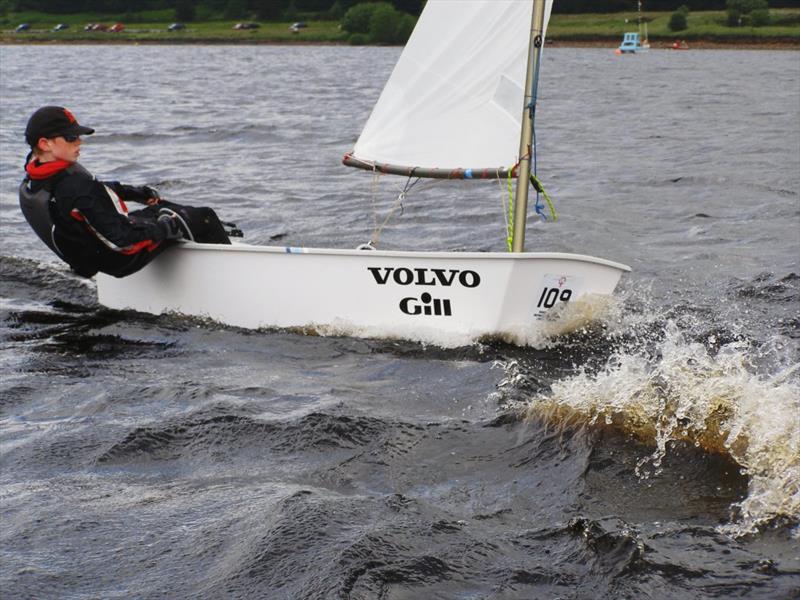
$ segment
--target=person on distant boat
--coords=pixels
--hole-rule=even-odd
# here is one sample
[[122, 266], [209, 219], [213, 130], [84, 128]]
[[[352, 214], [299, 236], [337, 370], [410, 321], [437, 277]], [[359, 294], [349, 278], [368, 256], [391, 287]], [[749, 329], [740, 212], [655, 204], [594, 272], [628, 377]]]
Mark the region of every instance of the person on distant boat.
[[[90, 278], [100, 271], [120, 278], [132, 274], [146, 265], [166, 248], [183, 238], [203, 243], [231, 244], [227, 232], [212, 209], [181, 206], [161, 199], [158, 192], [151, 187], [99, 181], [78, 163], [83, 136], [94, 134], [94, 129], [79, 124], [73, 114], [64, 107], [45, 106], [33, 113], [27, 124], [25, 135], [31, 150], [26, 159], [26, 175], [20, 187], [20, 206], [26, 219], [42, 241], [79, 275]], [[129, 212], [127, 205], [129, 201], [145, 204], [144, 208]]]

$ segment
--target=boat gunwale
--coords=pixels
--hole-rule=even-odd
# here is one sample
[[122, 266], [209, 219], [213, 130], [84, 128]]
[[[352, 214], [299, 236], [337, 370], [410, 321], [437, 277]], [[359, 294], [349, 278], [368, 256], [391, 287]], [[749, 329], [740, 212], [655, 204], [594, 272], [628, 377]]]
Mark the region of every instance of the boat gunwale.
[[462, 252], [428, 251], [373, 250], [279, 246], [256, 245], [238, 242], [231, 244], [201, 244], [182, 240], [176, 247], [182, 250], [206, 252], [211, 251], [306, 255], [375, 257], [421, 259], [426, 258], [442, 260], [451, 259], [503, 260], [520, 261], [541, 259], [568, 260], [602, 265], [628, 272], [632, 270], [628, 265], [605, 259], [581, 254], [550, 252], [523, 252], [519, 253], [503, 252], [486, 252], [466, 251]]

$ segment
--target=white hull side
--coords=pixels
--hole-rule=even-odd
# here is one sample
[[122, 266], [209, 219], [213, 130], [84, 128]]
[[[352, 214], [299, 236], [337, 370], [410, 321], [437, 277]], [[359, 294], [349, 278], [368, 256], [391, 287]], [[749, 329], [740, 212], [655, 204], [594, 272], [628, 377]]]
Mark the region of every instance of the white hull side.
[[368, 337], [394, 337], [457, 346], [484, 336], [498, 336], [517, 343], [526, 343], [540, 328], [547, 310], [576, 304], [576, 300], [611, 294], [628, 266], [587, 256], [551, 253], [448, 253], [342, 250], [254, 246], [243, 244], [229, 246], [185, 243], [169, 250], [140, 272], [122, 279], [97, 274], [98, 301], [109, 308], [134, 310], [156, 314], [171, 312], [208, 318], [226, 324], [248, 328], [277, 327], [309, 327], [321, 332]]

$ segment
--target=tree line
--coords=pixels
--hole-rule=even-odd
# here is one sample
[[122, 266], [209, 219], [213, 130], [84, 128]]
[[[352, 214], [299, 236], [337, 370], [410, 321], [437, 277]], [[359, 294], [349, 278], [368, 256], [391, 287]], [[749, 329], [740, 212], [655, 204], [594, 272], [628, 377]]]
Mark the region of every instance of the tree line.
[[[0, 0], [9, 11], [30, 10], [58, 14], [90, 12], [95, 13], [120, 14], [156, 10], [174, 10], [178, 13], [200, 18], [219, 18], [229, 16], [236, 18], [248, 14], [263, 20], [279, 20], [287, 17], [302, 16], [309, 18], [320, 18], [340, 19], [352, 6], [375, 0], [46, 0]], [[557, 13], [610, 13], [637, 10], [637, 0], [556, 0], [553, 11]], [[684, 5], [691, 11], [722, 10], [726, 9], [726, 0], [642, 0], [643, 10], [656, 11], [673, 11]], [[426, 0], [389, 0], [396, 10], [418, 17]], [[796, 6], [797, 0], [773, 0], [768, 3], [770, 8], [789, 7]]]

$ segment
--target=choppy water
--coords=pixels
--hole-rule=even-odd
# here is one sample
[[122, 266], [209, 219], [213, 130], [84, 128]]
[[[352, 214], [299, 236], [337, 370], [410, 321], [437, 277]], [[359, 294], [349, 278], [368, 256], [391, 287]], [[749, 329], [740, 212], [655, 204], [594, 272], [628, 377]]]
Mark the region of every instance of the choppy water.
[[[539, 172], [558, 206], [560, 222], [530, 227], [529, 249], [585, 252], [632, 265], [614, 308], [595, 325], [557, 333], [534, 348], [482, 343], [451, 350], [393, 341], [243, 331], [189, 319], [114, 312], [97, 307], [94, 286], [70, 275], [30, 233], [16, 206], [26, 117], [38, 104], [64, 104], [99, 131], [84, 144], [82, 162], [100, 177], [156, 185], [168, 199], [213, 205], [257, 243], [349, 247], [363, 243], [393, 205], [397, 183], [340, 168], [398, 54], [398, 49], [319, 47], [14, 47], [0, 47], [0, 218], [3, 246], [0, 258], [0, 467], [1, 596], [5, 598], [513, 598], [797, 598], [800, 582], [800, 57], [796, 52], [692, 51], [617, 58], [608, 49], [552, 49], [545, 53], [538, 114]], [[381, 247], [444, 250], [503, 250], [502, 193], [494, 186], [434, 186], [409, 198], [381, 234]]]

